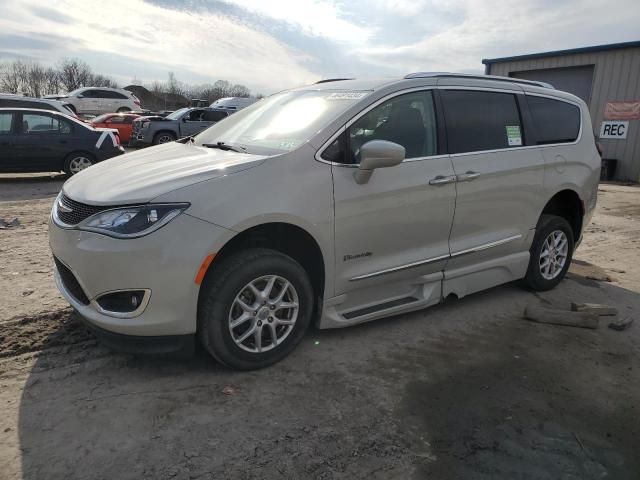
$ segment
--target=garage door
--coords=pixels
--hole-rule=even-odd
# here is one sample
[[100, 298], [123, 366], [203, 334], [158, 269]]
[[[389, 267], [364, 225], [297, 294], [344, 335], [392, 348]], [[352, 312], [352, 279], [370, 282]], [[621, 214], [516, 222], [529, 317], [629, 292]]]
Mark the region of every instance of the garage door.
[[566, 91], [579, 97], [589, 104], [593, 79], [594, 65], [587, 65], [583, 66], [546, 69], [522, 71], [510, 72], [508, 76], [512, 77], [545, 82], [549, 83], [559, 90]]

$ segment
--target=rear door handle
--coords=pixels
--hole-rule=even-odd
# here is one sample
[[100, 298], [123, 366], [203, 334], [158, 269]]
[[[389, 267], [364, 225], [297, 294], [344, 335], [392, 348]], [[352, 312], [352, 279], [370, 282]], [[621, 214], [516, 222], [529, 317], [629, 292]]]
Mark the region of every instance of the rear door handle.
[[456, 182], [457, 179], [455, 175], [445, 176], [439, 175], [429, 180], [429, 184], [432, 185], [443, 185], [452, 183]]
[[467, 172], [463, 174], [457, 175], [457, 181], [461, 182], [466, 181], [471, 181], [477, 178], [481, 175], [480, 173], [471, 171], [467, 171]]

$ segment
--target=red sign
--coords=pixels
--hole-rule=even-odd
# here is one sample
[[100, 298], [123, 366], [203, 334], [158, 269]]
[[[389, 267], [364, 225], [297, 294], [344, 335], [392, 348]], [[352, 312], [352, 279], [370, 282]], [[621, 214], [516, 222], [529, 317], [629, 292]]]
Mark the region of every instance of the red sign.
[[623, 102], [608, 102], [605, 104], [604, 119], [609, 120], [633, 120], [640, 119], [640, 101], [627, 101]]

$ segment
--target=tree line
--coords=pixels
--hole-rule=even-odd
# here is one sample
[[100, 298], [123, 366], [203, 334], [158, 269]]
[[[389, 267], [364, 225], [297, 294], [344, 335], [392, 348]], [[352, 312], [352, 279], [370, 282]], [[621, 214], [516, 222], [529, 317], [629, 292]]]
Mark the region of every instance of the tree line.
[[[31, 97], [40, 97], [60, 93], [67, 93], [81, 87], [103, 87], [120, 88], [120, 84], [112, 78], [101, 74], [94, 73], [88, 64], [78, 59], [70, 58], [65, 58], [52, 66], [45, 66], [36, 61], [24, 60], [17, 60], [0, 62], [0, 93], [24, 94]], [[211, 103], [219, 98], [232, 96], [239, 97], [249, 97], [251, 93], [246, 86], [239, 84], [233, 84], [225, 80], [219, 80], [212, 84], [192, 85], [177, 80], [173, 73], [169, 71], [167, 81], [154, 81], [147, 85], [134, 78], [131, 83], [143, 86], [158, 98], [169, 98], [201, 99]]]

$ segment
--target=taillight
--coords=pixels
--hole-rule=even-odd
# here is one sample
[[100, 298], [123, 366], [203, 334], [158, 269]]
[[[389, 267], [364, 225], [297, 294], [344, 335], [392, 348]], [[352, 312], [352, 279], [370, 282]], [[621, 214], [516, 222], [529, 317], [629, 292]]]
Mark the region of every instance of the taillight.
[[120, 146], [121, 144], [120, 138], [118, 133], [114, 133], [114, 138], [115, 136], [117, 146]]
[[141, 106], [141, 102], [138, 100], [134, 100], [134, 104], [138, 105], [136, 106]]

